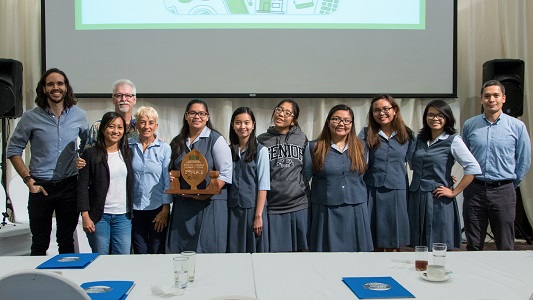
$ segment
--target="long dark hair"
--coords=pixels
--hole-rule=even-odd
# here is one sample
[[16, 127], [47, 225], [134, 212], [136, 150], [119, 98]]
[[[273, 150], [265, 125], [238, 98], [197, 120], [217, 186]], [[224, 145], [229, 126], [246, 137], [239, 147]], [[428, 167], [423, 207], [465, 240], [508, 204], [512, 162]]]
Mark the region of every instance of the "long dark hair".
[[391, 107], [395, 110], [396, 114], [391, 122], [392, 128], [396, 133], [396, 139], [400, 144], [404, 144], [410, 140], [413, 140], [413, 134], [410, 128], [406, 126], [400, 113], [400, 107], [392, 96], [384, 94], [382, 95], [378, 95], [373, 98], [371, 102], [367, 118], [368, 118], [368, 127], [366, 137], [366, 143], [369, 149], [377, 148], [381, 145], [381, 140], [379, 136], [380, 126], [373, 116], [373, 104], [380, 100], [385, 100], [390, 103]]
[[237, 134], [233, 128], [233, 124], [237, 115], [246, 113], [250, 116], [254, 126], [254, 128], [250, 134], [249, 138], [246, 145], [246, 153], [243, 159], [247, 162], [251, 162], [255, 157], [257, 153], [258, 144], [256, 138], [256, 120], [253, 111], [248, 107], [239, 107], [232, 114], [229, 133], [230, 145], [232, 156], [233, 161], [239, 161], [239, 139]]
[[53, 73], [57, 73], [63, 76], [66, 89], [66, 93], [64, 99], [64, 107], [69, 108], [77, 104], [77, 100], [74, 95], [73, 90], [69, 82], [68, 78], [64, 72], [56, 68], [51, 68], [44, 73], [38, 83], [36, 90], [36, 94], [35, 103], [40, 107], [44, 109], [45, 108], [49, 107], [48, 100], [48, 96], [44, 93], [44, 89], [46, 85], [46, 79], [49, 75]]
[[[193, 99], [188, 102], [182, 120], [183, 124], [179, 134], [173, 138], [170, 144], [172, 152], [169, 166], [169, 170], [173, 169], [172, 167], [175, 160], [185, 151], [187, 138], [189, 137], [190, 130], [189, 125], [186, 118], [186, 114], [190, 109], [193, 104], [200, 104], [204, 106], [206, 112], [209, 114], [208, 106], [203, 100], [197, 99]], [[211, 118], [208, 118], [206, 125], [208, 128], [216, 132], [218, 132], [214, 127], [211, 122]]]
[[366, 168], [366, 164], [363, 144], [361, 142], [358, 138], [355, 132], [355, 126], [353, 125], [354, 115], [353, 111], [348, 105], [340, 104], [333, 107], [328, 114], [321, 132], [317, 139], [314, 149], [312, 149], [313, 161], [313, 170], [318, 173], [324, 166], [325, 156], [330, 149], [332, 140], [331, 133], [329, 126], [330, 119], [335, 112], [341, 110], [348, 111], [352, 120], [352, 126], [346, 140], [346, 145], [348, 146], [347, 155], [351, 161], [350, 170], [361, 174], [365, 172]]
[[103, 115], [98, 131], [97, 136], [97, 140], [95, 145], [96, 149], [96, 162], [100, 163], [107, 160], [108, 153], [106, 149], [104, 132], [115, 119], [119, 118], [123, 121], [124, 131], [123, 135], [118, 143], [118, 147], [125, 161], [131, 159], [131, 151], [128, 142], [126, 131], [126, 123], [123, 117], [119, 114], [115, 112], [108, 112]]
[[428, 141], [432, 139], [431, 130], [427, 122], [427, 116], [429, 108], [431, 107], [435, 108], [438, 112], [443, 114], [445, 117], [444, 133], [445, 132], [451, 135], [457, 132], [454, 126], [456, 121], [454, 117], [453, 113], [449, 105], [445, 101], [441, 100], [432, 100], [426, 107], [423, 114], [423, 127], [418, 134], [418, 138], [424, 141]]

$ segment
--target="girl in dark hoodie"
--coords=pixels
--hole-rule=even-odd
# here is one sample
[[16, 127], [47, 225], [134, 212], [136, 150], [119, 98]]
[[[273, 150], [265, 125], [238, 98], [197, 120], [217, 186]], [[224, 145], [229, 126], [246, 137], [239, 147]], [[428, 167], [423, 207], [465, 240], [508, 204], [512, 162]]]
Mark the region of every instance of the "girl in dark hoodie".
[[297, 103], [290, 99], [284, 99], [276, 107], [272, 115], [272, 121], [274, 125], [269, 127], [267, 132], [258, 136], [258, 141], [268, 148], [270, 167], [270, 190], [267, 194], [267, 212], [269, 221], [270, 251], [275, 252], [304, 251], [308, 250], [307, 235], [308, 213], [308, 198], [309, 190], [303, 176], [303, 154], [308, 142], [306, 135], [301, 130], [298, 124], [299, 108]]

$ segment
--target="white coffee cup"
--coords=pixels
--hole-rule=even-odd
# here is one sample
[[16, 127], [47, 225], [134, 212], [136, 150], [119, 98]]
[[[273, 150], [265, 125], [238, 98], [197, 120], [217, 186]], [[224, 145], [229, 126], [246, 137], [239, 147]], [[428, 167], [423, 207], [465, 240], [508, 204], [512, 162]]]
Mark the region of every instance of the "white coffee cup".
[[439, 280], [444, 278], [445, 276], [445, 267], [441, 265], [428, 265], [427, 268], [427, 277], [431, 279], [434, 279]]

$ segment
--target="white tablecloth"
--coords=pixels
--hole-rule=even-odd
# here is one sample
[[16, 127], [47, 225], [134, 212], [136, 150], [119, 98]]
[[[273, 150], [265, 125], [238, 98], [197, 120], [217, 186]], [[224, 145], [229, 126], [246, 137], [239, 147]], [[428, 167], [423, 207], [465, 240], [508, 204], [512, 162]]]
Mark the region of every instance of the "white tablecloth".
[[[450, 280], [443, 282], [429, 282], [420, 278], [412, 263], [393, 262], [392, 260], [414, 260], [414, 252], [388, 253], [281, 253], [259, 254], [197, 254], [197, 264], [196, 281], [186, 289], [184, 295], [164, 298], [152, 294], [151, 285], [171, 286], [173, 282], [172, 259], [175, 255], [144, 255], [100, 256], [84, 270], [61, 270], [64, 276], [78, 284], [89, 281], [112, 280], [133, 280], [137, 284], [127, 299], [253, 299], [268, 300], [327, 299], [338, 300], [358, 299], [342, 281], [342, 277], [369, 276], [391, 276], [419, 299], [522, 299], [527, 300], [533, 292], [533, 251], [447, 252], [447, 268], [453, 272]], [[32, 269], [51, 257], [12, 257], [0, 257], [0, 276], [21, 269]]]
[[495, 252], [447, 252], [447, 268], [453, 272], [450, 280], [443, 282], [429, 282], [420, 278], [419, 273], [414, 270], [414, 263], [392, 263], [391, 259], [406, 260], [414, 260], [414, 253], [310, 253], [256, 254], [252, 255], [257, 297], [262, 300], [297, 299], [336, 299], [358, 299], [342, 281], [342, 277], [368, 276], [372, 277], [391, 276], [419, 299], [528, 299], [533, 292], [533, 251]]
[[[240, 299], [232, 296], [239, 296], [255, 299], [254, 277], [250, 254], [198, 254], [196, 260], [196, 281], [188, 286], [183, 295], [166, 298], [151, 294], [151, 285], [159, 285], [169, 287], [173, 285], [173, 273], [172, 258], [177, 255], [130, 255], [100, 256], [83, 270], [71, 270], [65, 269], [59, 270], [67, 278], [78, 284], [90, 281], [115, 280], [126, 280], [135, 282], [135, 286], [129, 295], [128, 300], [142, 299], [199, 299], [203, 300], [212, 299]], [[20, 269], [32, 269], [51, 257], [0, 257], [0, 276]]]

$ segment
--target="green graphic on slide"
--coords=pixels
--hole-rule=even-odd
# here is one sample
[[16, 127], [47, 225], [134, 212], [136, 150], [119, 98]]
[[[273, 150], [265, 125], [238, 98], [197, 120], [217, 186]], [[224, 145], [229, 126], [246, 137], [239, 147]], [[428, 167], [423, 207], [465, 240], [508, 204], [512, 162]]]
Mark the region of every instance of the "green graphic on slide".
[[340, 0], [164, 0], [164, 5], [169, 12], [179, 15], [193, 15], [202, 14], [225, 15], [250, 14], [275, 14], [298, 15], [324, 15], [333, 13], [337, 10]]
[[[139, 0], [142, 5], [128, 13], [123, 11], [128, 0], [75, 0], [75, 30], [141, 29], [405, 29], [424, 30], [426, 25], [426, 0], [237, 0]], [[120, 14], [119, 19], [113, 16]], [[99, 13], [105, 10], [105, 14]]]
[[230, 14], [248, 14], [248, 10], [244, 1], [245, 0], [227, 0], [225, 1], [228, 8]]

